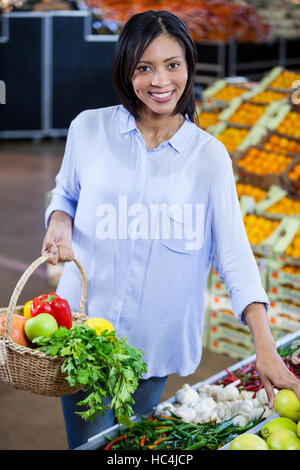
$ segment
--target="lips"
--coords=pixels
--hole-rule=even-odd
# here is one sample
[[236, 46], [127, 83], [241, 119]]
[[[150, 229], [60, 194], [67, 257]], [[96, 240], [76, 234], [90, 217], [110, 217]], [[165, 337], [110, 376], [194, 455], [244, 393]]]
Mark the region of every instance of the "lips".
[[153, 101], [158, 102], [166, 102], [171, 101], [175, 93], [175, 90], [170, 90], [166, 92], [158, 92], [160, 93], [154, 92], [148, 92], [149, 95]]

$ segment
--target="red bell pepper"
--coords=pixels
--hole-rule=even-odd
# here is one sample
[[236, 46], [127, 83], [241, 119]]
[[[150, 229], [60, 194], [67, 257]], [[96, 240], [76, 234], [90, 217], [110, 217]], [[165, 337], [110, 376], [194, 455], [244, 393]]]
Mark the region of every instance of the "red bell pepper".
[[30, 311], [32, 317], [42, 313], [47, 313], [52, 315], [57, 321], [58, 327], [63, 326], [69, 329], [72, 327], [72, 315], [70, 307], [68, 301], [65, 299], [63, 299], [54, 293], [50, 293], [47, 295], [41, 295], [34, 298], [30, 306]]

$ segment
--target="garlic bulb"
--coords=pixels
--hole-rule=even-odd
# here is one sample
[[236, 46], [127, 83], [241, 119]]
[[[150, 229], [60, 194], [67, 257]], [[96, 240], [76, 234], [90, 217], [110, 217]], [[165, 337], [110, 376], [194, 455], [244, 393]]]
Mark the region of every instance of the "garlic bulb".
[[240, 397], [242, 400], [247, 399], [252, 399], [254, 395], [254, 392], [245, 390], [242, 390], [240, 393]]
[[238, 415], [234, 417], [232, 421], [235, 426], [244, 426], [248, 423], [249, 419], [246, 416], [242, 415]]
[[236, 381], [231, 384], [227, 385], [222, 389], [217, 392], [217, 396], [216, 397], [217, 401], [234, 401], [238, 399], [240, 394], [238, 389], [236, 386], [237, 382], [241, 382], [239, 381], [240, 380]]
[[266, 417], [265, 414], [265, 409], [262, 407], [257, 407], [252, 409], [249, 414], [249, 418], [250, 420], [255, 419], [257, 419], [261, 417], [261, 415], [264, 419]]
[[215, 398], [218, 391], [223, 388], [223, 385], [218, 385], [202, 384], [198, 389], [198, 393], [200, 397], [203, 396], [209, 396]]
[[216, 408], [217, 406], [217, 402], [216, 404], [215, 400], [210, 397], [205, 397], [207, 398], [200, 398], [200, 400], [196, 403], [195, 403], [191, 406], [195, 409], [196, 413], [200, 413], [203, 411], [208, 410], [212, 410]]
[[263, 388], [259, 390], [256, 395], [256, 399], [257, 399], [260, 405], [267, 405], [268, 403], [268, 399], [267, 394], [265, 388]]
[[168, 402], [166, 402], [164, 403], [158, 404], [155, 411], [155, 415], [158, 416], [162, 414], [166, 415], [167, 416], [171, 416], [171, 412], [174, 412], [176, 408], [175, 409], [174, 405]]
[[217, 404], [217, 408], [216, 413], [217, 411], [217, 419], [221, 421], [224, 421], [231, 418], [232, 414], [231, 411], [231, 407], [232, 403], [230, 402], [221, 402]]
[[192, 422], [194, 419], [196, 415], [196, 411], [191, 407], [185, 404], [184, 403], [183, 405], [176, 409], [175, 414], [178, 417], [182, 418], [182, 420], [188, 423]]
[[182, 388], [177, 391], [175, 395], [175, 399], [180, 403], [183, 404], [190, 405], [199, 401], [199, 396], [196, 390], [192, 388], [187, 384], [184, 384]]
[[207, 422], [216, 420], [218, 416], [216, 412], [217, 411], [209, 410], [204, 410], [201, 412], [196, 414], [195, 418], [192, 420], [196, 423], [205, 423]]

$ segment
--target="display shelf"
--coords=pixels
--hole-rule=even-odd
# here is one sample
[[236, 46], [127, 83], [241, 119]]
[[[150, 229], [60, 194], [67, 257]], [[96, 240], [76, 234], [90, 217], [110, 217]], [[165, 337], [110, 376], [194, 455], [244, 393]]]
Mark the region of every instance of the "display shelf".
[[[75, 450], [102, 450], [107, 443], [106, 436], [112, 439], [118, 436], [118, 430], [124, 428], [124, 426], [115, 425], [90, 438], [87, 442], [76, 448]], [[205, 384], [214, 384], [219, 380], [227, 376], [227, 372], [224, 370], [205, 380], [192, 385], [191, 388], [196, 389]], [[291, 345], [293, 341], [299, 338], [300, 332], [298, 331], [283, 337], [276, 342], [276, 347]], [[233, 372], [246, 365], [256, 360], [256, 355], [253, 354], [248, 357], [227, 368], [228, 371]], [[169, 399], [165, 400], [162, 405], [169, 403], [176, 403], [175, 395]], [[141, 415], [138, 414], [131, 417], [132, 422], [136, 422], [142, 419]], [[148, 417], [153, 416], [155, 412], [155, 407], [153, 410], [143, 416]], [[255, 432], [259, 427], [255, 427], [250, 430], [250, 432]], [[262, 427], [265, 424], [269, 418], [260, 423]], [[219, 450], [227, 450], [227, 445], [220, 448]], [[271, 418], [277, 417], [275, 413]]]

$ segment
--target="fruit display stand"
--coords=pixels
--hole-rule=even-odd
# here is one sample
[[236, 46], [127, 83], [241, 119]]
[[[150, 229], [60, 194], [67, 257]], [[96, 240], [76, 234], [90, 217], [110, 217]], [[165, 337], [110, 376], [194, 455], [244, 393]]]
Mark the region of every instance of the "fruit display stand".
[[294, 82], [300, 79], [300, 74], [289, 70], [285, 70], [283, 67], [279, 66], [274, 68], [261, 80], [260, 84], [264, 87], [270, 89], [276, 90], [284, 93], [293, 90], [293, 86]]
[[[103, 450], [108, 443], [107, 438], [112, 439], [116, 438], [118, 434], [125, 426], [115, 425], [91, 437], [87, 442], [76, 448], [76, 450]], [[215, 384], [226, 377], [229, 373], [233, 373], [253, 362], [256, 358], [255, 354], [251, 354], [246, 358], [237, 362], [226, 370], [224, 370], [201, 382], [191, 385], [191, 389], [198, 390], [200, 386], [207, 384]], [[286, 347], [292, 344], [295, 340], [299, 339], [299, 331], [285, 336], [278, 340], [276, 343], [277, 348], [282, 347]], [[163, 409], [165, 405], [176, 403], [176, 393], [174, 395], [160, 404], [161, 409]], [[260, 429], [270, 418], [267, 418], [258, 425], [248, 430], [253, 433]], [[134, 424], [142, 419], [141, 415], [136, 414], [130, 418]], [[155, 416], [156, 408], [154, 408], [143, 417], [150, 417]], [[229, 450], [229, 445], [227, 444], [217, 450]], [[271, 417], [272, 418], [277, 416], [275, 409]]]

